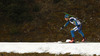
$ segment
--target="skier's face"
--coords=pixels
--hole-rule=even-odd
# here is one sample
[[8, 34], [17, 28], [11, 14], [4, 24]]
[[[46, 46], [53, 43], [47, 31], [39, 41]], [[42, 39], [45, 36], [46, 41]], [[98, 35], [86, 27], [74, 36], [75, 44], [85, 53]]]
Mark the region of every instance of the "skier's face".
[[68, 19], [70, 18], [65, 18], [66, 21], [70, 20]]

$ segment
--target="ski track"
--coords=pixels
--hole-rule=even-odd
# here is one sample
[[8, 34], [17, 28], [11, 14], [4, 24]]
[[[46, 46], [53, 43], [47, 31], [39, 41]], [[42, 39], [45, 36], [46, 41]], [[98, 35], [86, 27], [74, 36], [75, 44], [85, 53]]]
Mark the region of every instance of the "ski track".
[[54, 42], [0, 42], [0, 52], [4, 52], [11, 53], [9, 52], [20, 53], [43, 53], [58, 54], [64, 54], [69, 53], [74, 54], [89, 55], [94, 55], [92, 54], [100, 55], [100, 43], [98, 42], [92, 42], [88, 43], [90, 42], [86, 43], [68, 43]]

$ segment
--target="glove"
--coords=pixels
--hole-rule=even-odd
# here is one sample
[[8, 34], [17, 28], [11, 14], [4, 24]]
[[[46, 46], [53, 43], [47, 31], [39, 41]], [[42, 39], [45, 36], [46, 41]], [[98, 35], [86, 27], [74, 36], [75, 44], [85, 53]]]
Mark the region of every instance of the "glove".
[[61, 30], [65, 27], [64, 26], [59, 29]]
[[62, 28], [61, 26], [60, 30], [64, 29]]

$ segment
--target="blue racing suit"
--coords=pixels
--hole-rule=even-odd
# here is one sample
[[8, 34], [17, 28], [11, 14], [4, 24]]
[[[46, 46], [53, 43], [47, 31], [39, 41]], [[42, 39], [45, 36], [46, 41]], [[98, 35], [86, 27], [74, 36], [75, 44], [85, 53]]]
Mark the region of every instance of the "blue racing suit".
[[82, 26], [80, 21], [73, 17], [70, 17], [68, 21], [63, 27], [65, 27], [70, 23], [76, 26], [71, 30], [71, 34], [73, 38], [75, 37], [74, 32], [77, 31], [81, 34], [84, 39], [84, 33], [82, 31]]

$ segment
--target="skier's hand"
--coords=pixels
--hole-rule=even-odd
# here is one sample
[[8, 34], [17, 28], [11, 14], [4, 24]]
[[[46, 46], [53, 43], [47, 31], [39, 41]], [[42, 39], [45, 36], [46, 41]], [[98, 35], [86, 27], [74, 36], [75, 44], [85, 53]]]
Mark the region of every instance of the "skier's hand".
[[63, 26], [59, 29], [61, 30], [65, 27]]
[[62, 28], [61, 26], [60, 30], [64, 29]]

